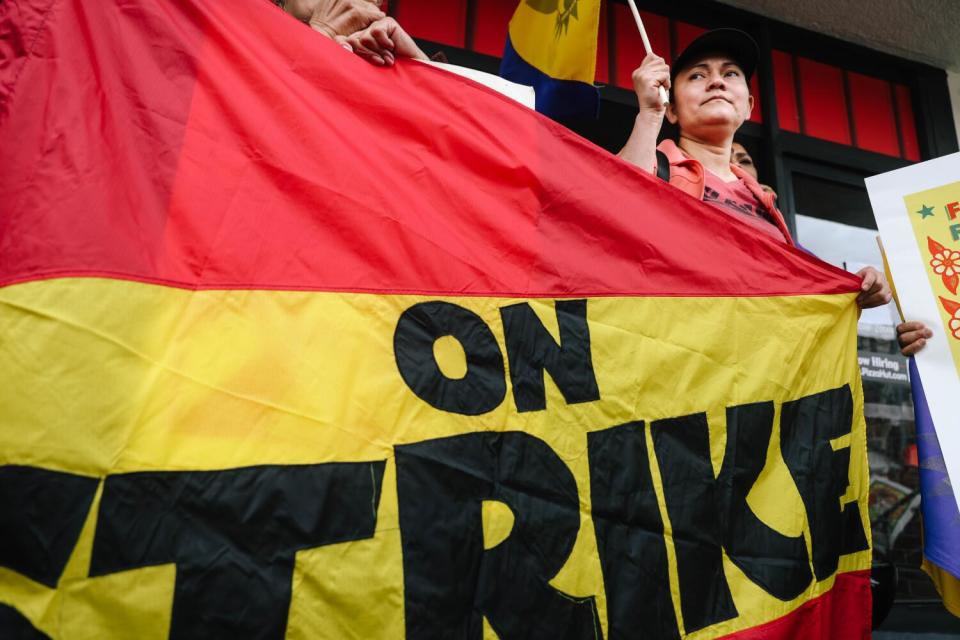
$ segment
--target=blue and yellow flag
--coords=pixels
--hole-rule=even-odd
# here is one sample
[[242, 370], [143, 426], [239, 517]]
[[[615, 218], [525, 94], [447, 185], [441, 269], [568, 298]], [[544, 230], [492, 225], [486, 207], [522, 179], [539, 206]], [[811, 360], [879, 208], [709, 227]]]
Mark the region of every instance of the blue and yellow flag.
[[536, 92], [536, 110], [558, 120], [576, 117], [596, 117], [599, 101], [598, 91], [594, 84], [600, 5], [600, 0], [522, 0], [512, 17], [500, 71], [501, 76], [512, 81], [533, 86]]
[[910, 358], [910, 377], [914, 400], [923, 520], [923, 570], [930, 576], [942, 598], [946, 609], [960, 618], [960, 563], [955, 550], [960, 547], [960, 518], [943, 457], [915, 361]]

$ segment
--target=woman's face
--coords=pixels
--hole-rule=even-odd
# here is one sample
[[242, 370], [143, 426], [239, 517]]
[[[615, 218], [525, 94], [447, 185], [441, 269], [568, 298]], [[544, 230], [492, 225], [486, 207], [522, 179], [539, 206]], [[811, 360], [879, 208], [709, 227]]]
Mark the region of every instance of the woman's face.
[[673, 84], [673, 99], [667, 110], [667, 119], [674, 124], [678, 124], [681, 131], [693, 137], [705, 139], [732, 138], [733, 134], [749, 116], [753, 107], [753, 100], [743, 71], [733, 60], [723, 54], [707, 55], [678, 73]]

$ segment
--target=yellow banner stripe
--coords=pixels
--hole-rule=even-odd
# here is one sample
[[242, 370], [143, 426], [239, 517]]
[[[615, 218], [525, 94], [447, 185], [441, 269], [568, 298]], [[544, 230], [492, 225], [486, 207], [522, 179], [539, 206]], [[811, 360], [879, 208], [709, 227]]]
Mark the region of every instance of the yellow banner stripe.
[[[266, 291], [190, 291], [124, 281], [76, 278], [27, 283], [0, 289], [0, 464], [30, 465], [94, 476], [136, 471], [226, 469], [253, 465], [388, 460], [374, 539], [302, 551], [297, 555], [288, 636], [299, 637], [321, 627], [360, 637], [402, 637], [403, 602], [394, 445], [481, 431], [522, 430], [546, 442], [575, 476], [581, 503], [581, 528], [572, 554], [551, 585], [575, 597], [595, 595], [606, 638], [606, 603], [591, 514], [587, 434], [635, 420], [648, 421], [706, 411], [709, 420], [712, 463], [717, 473], [725, 453], [725, 407], [762, 401], [781, 403], [847, 384], [853, 390], [854, 407], [850, 486], [843, 501], [859, 500], [867, 532], [865, 434], [856, 350], [856, 309], [851, 295], [768, 298], [599, 298], [586, 303], [592, 358], [601, 399], [570, 405], [546, 375], [546, 410], [517, 412], [505, 365], [506, 396], [494, 410], [474, 417], [440, 411], [418, 398], [400, 376], [394, 353], [394, 331], [404, 310], [429, 299], [412, 296]], [[152, 567], [87, 579], [96, 503], [58, 590], [44, 589], [13, 572], [0, 568], [0, 601], [12, 603], [53, 638], [68, 628], [89, 630], [90, 637], [164, 637], [172, 594], [172, 566]], [[769, 446], [767, 466], [750, 495], [750, 505], [763, 521], [786, 535], [806, 534], [803, 504], [780, 456], [778, 420]], [[756, 586], [725, 557], [724, 565], [740, 616], [689, 635], [701, 639], [748, 628], [782, 616], [832, 586], [832, 579], [817, 583], [791, 602], [780, 602]], [[553, 301], [450, 297], [446, 301], [478, 314], [506, 354], [501, 308], [526, 301], [556, 341], [559, 333]], [[456, 344], [438, 342], [435, 351], [442, 369], [452, 377], [464, 371], [463, 355]], [[658, 498], [667, 528], [673, 598], [681, 619], [673, 546], [661, 491]], [[841, 557], [840, 571], [869, 568], [868, 551]], [[125, 612], [122, 628], [102, 616], [105, 610]], [[656, 460], [651, 458], [655, 484], [661, 484]]]

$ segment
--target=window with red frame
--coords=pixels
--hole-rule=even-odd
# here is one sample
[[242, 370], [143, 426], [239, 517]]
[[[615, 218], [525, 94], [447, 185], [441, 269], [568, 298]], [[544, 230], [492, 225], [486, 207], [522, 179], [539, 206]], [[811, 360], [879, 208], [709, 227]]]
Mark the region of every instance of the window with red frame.
[[781, 51], [773, 51], [774, 80], [779, 124], [782, 129], [890, 156], [899, 157], [912, 161], [920, 160], [915, 121], [909, 87], [886, 80], [858, 73]]

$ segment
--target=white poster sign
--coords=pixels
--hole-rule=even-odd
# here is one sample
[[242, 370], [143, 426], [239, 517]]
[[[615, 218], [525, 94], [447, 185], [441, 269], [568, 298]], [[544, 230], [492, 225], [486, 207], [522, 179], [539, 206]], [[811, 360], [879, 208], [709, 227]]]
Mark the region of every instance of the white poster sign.
[[915, 358], [956, 499], [960, 505], [960, 153], [914, 165], [867, 179], [866, 184], [905, 319], [921, 321], [933, 330], [934, 336]]

